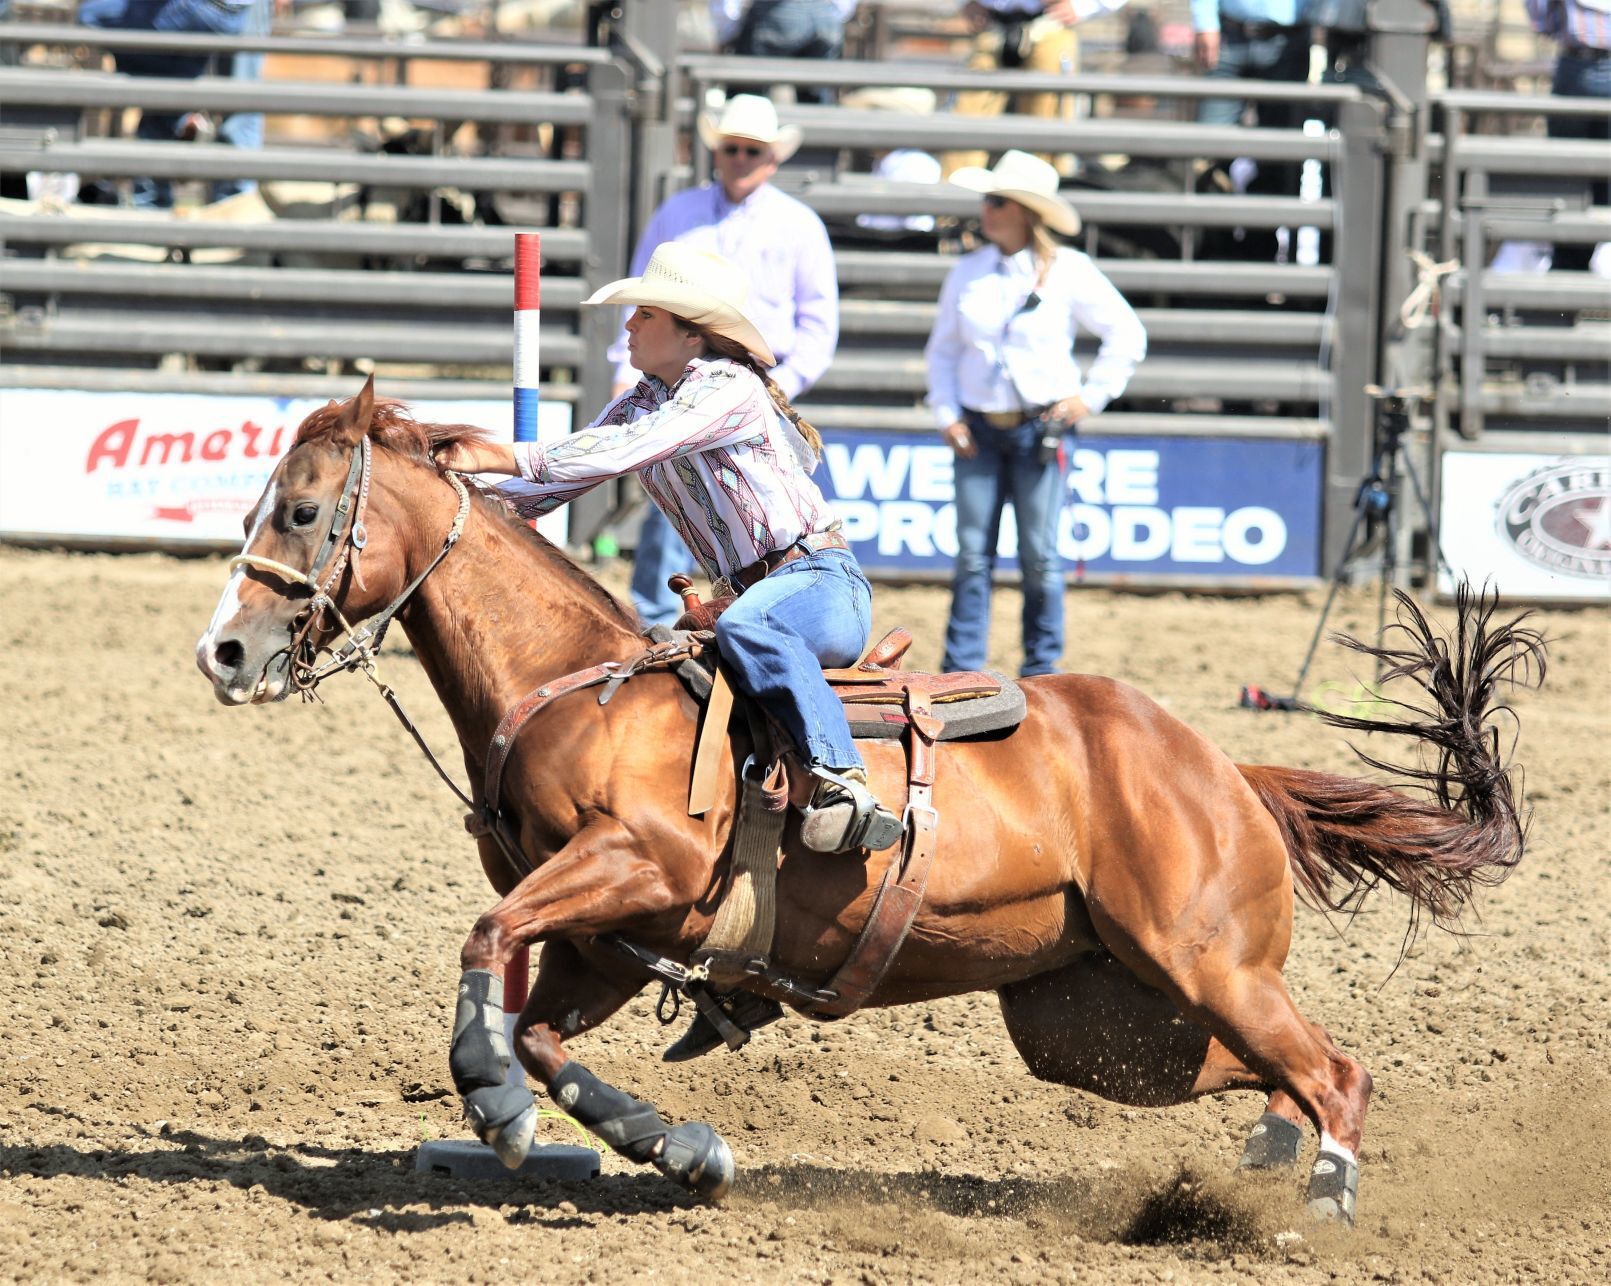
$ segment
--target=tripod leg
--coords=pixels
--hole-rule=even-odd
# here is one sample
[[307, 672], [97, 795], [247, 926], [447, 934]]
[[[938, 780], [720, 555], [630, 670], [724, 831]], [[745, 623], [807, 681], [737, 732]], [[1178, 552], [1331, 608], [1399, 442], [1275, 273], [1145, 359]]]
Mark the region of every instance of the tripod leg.
[[1410, 480], [1413, 492], [1426, 520], [1428, 535], [1435, 561], [1433, 570], [1435, 580], [1438, 569], [1448, 571], [1453, 578], [1453, 570], [1442, 550], [1438, 522], [1430, 507], [1430, 503], [1412, 459], [1406, 452], [1403, 461], [1404, 468]]
[[1328, 594], [1322, 609], [1293, 687], [1293, 696], [1301, 700], [1303, 685], [1312, 662], [1327, 619], [1346, 573], [1347, 566], [1353, 556], [1365, 516], [1365, 499], [1363, 492], [1356, 500], [1354, 518], [1344, 543], [1343, 551], [1334, 569]]

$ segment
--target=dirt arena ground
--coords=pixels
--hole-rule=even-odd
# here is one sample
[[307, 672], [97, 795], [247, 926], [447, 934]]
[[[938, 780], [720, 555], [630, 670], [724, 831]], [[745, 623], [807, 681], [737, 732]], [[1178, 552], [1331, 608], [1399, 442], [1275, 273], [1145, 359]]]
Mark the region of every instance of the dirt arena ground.
[[[656, 1176], [606, 1154], [602, 1179], [586, 1185], [459, 1184], [411, 1170], [419, 1141], [462, 1134], [445, 1062], [460, 942], [490, 898], [452, 799], [366, 684], [352, 677], [325, 685], [329, 704], [229, 711], [217, 704], [191, 658], [226, 576], [222, 561], [0, 550], [4, 790], [0, 797], [0, 1280], [254, 1281], [310, 1278], [451, 1281], [1435, 1281], [1611, 1281], [1611, 910], [1606, 865], [1611, 829], [1611, 617], [1603, 610], [1541, 612], [1552, 646], [1548, 687], [1516, 697], [1534, 823], [1530, 856], [1509, 883], [1485, 897], [1473, 937], [1430, 936], [1394, 971], [1406, 905], [1385, 895], [1349, 926], [1302, 914], [1288, 976], [1301, 1005], [1372, 1069], [1378, 1084], [1364, 1147], [1359, 1230], [1350, 1236], [1306, 1222], [1294, 1182], [1248, 1187], [1227, 1176], [1260, 1103], [1249, 1094], [1166, 1111], [1133, 1111], [1029, 1079], [1010, 1047], [990, 994], [859, 1017], [826, 1029], [793, 1018], [761, 1033], [744, 1053], [668, 1068], [648, 995], [577, 1050], [595, 1071], [679, 1117], [710, 1120], [734, 1145], [742, 1185], [725, 1209], [700, 1208]], [[1350, 770], [1347, 747], [1309, 718], [1236, 710], [1238, 684], [1289, 685], [1315, 619], [1319, 596], [1234, 600], [1073, 592], [1069, 665], [1133, 680], [1241, 759]], [[880, 622], [918, 625], [917, 663], [934, 664], [945, 595], [919, 588], [879, 592]], [[449, 748], [448, 726], [408, 653], [395, 643], [388, 674], [437, 746]], [[1363, 591], [1343, 599], [1332, 623], [1369, 634], [1374, 600]], [[1003, 592], [994, 663], [1013, 666], [1014, 596]], [[1314, 674], [1344, 682], [1351, 662], [1328, 646]], [[549, 1141], [576, 1141], [565, 1122], [544, 1122]]]

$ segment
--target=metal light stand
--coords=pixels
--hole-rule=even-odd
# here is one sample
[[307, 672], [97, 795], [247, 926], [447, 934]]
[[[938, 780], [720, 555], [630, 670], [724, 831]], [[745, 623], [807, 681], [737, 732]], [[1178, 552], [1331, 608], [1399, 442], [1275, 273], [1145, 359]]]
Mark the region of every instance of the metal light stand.
[[[1434, 576], [1438, 568], [1447, 568], [1428, 496], [1409, 453], [1403, 450], [1403, 436], [1410, 428], [1411, 405], [1428, 396], [1424, 390], [1386, 389], [1371, 384], [1365, 390], [1375, 407], [1372, 466], [1356, 492], [1353, 520], [1331, 580], [1331, 585], [1294, 685], [1292, 704], [1281, 708], [1295, 708], [1337, 594], [1347, 579], [1350, 567], [1379, 542], [1381, 551], [1378, 575], [1378, 602], [1376, 644], [1380, 647], [1385, 633], [1387, 592], [1397, 570], [1399, 468], [1408, 479], [1427, 525], [1428, 538], [1435, 558]], [[1381, 680], [1383, 661], [1377, 658], [1376, 680]]]

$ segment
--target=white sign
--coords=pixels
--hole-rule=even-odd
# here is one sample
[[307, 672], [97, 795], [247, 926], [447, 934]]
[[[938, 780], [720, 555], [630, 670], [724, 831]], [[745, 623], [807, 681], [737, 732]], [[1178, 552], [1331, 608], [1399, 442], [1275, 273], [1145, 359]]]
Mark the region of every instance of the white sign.
[[1472, 452], [1448, 452], [1442, 460], [1441, 545], [1455, 575], [1440, 571], [1440, 590], [1452, 593], [1454, 578], [1467, 577], [1476, 586], [1490, 579], [1505, 596], [1521, 600], [1611, 599], [1611, 457]]
[[[77, 543], [239, 546], [243, 523], [306, 415], [326, 404], [324, 399], [94, 392], [0, 388], [0, 536], [59, 538]], [[510, 400], [434, 400], [410, 404], [420, 421], [477, 425], [504, 442], [513, 439], [513, 414]], [[570, 431], [571, 407], [562, 403], [543, 403], [539, 415], [539, 433], [544, 442], [563, 438]], [[563, 508], [539, 521], [539, 531], [563, 546], [569, 525]]]

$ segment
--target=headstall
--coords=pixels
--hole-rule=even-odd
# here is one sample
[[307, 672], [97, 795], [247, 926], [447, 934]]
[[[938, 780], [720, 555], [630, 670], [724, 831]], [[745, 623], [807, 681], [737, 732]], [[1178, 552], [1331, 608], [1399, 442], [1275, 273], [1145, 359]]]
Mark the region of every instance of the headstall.
[[[307, 699], [323, 679], [343, 670], [359, 669], [375, 682], [373, 671], [384, 633], [395, 615], [455, 545], [462, 534], [470, 506], [470, 492], [455, 472], [444, 471], [443, 475], [458, 494], [460, 505], [437, 556], [384, 608], [355, 629], [335, 603], [331, 592], [350, 561], [356, 584], [363, 586], [359, 557], [369, 541], [365, 519], [372, 471], [372, 444], [367, 434], [353, 453], [347, 477], [333, 515], [330, 528], [308, 572], [253, 553], [243, 552], [230, 559], [230, 571], [244, 566], [276, 575], [289, 585], [310, 588], [313, 597], [298, 618], [288, 647], [291, 683]], [[327, 612], [334, 616], [347, 638], [323, 666], [317, 664], [319, 648], [312, 639]]]

